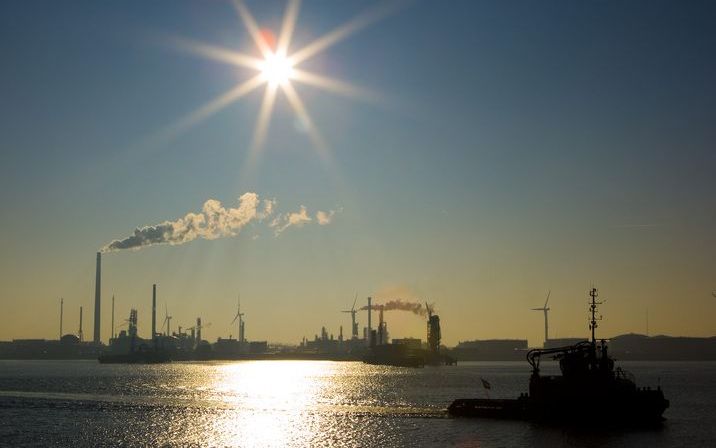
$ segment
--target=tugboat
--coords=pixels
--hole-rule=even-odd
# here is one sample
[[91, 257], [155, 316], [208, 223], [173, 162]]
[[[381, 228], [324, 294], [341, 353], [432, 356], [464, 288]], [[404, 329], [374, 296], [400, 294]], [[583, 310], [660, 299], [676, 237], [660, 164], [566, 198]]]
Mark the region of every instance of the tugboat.
[[[598, 417], [603, 422], [625, 426], [660, 424], [663, 420], [663, 412], [670, 406], [659, 386], [655, 389], [637, 387], [632, 375], [619, 367], [615, 368], [614, 360], [609, 356], [605, 340], [596, 341], [595, 334], [597, 323], [597, 307], [603, 302], [597, 302], [597, 289], [593, 287], [590, 291], [590, 319], [591, 341], [584, 341], [571, 346], [548, 349], [535, 349], [528, 352], [527, 359], [532, 368], [528, 392], [515, 399], [457, 399], [447, 408], [450, 415], [460, 417], [479, 417], [565, 423], [587, 423]], [[558, 361], [562, 376], [545, 376], [540, 374], [540, 361], [542, 356], [549, 356]]]

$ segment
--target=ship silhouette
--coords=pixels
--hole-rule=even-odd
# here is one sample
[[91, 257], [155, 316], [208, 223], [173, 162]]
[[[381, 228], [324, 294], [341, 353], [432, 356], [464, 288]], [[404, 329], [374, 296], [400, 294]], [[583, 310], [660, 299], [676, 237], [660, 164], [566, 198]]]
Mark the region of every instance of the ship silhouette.
[[[595, 330], [597, 326], [597, 290], [593, 287], [590, 291], [590, 329], [592, 333], [591, 341], [584, 341], [570, 346], [547, 349], [535, 349], [528, 352], [527, 359], [532, 368], [528, 393], [521, 394], [518, 399], [457, 399], [447, 408], [451, 416], [514, 419], [560, 423], [590, 424], [595, 421], [626, 426], [660, 424], [663, 420], [663, 413], [669, 406], [661, 388], [637, 387], [633, 375], [616, 366], [609, 354], [606, 342], [595, 338]], [[545, 355], [558, 361], [561, 375], [540, 375], [540, 361]]]

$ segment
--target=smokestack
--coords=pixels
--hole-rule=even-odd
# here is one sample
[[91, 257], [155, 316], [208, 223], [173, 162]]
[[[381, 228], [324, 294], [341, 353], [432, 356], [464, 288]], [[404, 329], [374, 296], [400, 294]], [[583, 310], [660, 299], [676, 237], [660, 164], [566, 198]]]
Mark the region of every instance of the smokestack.
[[438, 353], [440, 348], [441, 337], [440, 320], [438, 315], [435, 315], [430, 312], [429, 317], [427, 324], [427, 341], [429, 349], [434, 353]]
[[83, 311], [82, 306], [80, 306], [80, 311], [79, 328], [79, 332], [78, 336], [81, 343], [83, 340], [83, 334], [82, 327]]
[[197, 326], [196, 324], [197, 332], [196, 330], [197, 338], [197, 344], [201, 343], [201, 337], [202, 339], [201, 332], [201, 318], [197, 318]]
[[101, 288], [101, 252], [97, 252], [96, 257], [96, 270], [95, 293], [94, 327], [93, 342], [98, 345], [101, 341], [100, 334], [100, 310]]
[[63, 298], [61, 298], [60, 320], [60, 339], [62, 338], [63, 326]]
[[385, 339], [384, 332], [383, 308], [381, 307], [379, 310], [379, 317], [378, 338], [378, 345], [382, 345], [385, 343], [384, 340]]
[[115, 303], [115, 298], [113, 294], [112, 298], [112, 302], [111, 319], [111, 334], [110, 339], [114, 339], [115, 337], [114, 329], [115, 329], [114, 319]]
[[367, 299], [368, 303], [367, 307], [368, 315], [368, 324], [367, 322], [368, 328], [368, 333], [367, 331], [368, 337], [368, 342], [367, 340], [368, 346], [371, 346], [372, 333], [371, 322], [371, 307], [372, 297], [368, 297]]
[[156, 284], [153, 284], [152, 301], [152, 327], [151, 338], [154, 339], [156, 334]]

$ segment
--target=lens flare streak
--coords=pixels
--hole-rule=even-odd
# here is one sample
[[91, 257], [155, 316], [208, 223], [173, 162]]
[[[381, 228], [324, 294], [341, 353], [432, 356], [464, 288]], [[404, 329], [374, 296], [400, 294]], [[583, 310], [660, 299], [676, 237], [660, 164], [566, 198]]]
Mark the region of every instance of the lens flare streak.
[[242, 21], [264, 58], [266, 58], [273, 53], [272, 52], [270, 47], [262, 36], [257, 23], [253, 16], [241, 0], [234, 0], [233, 4], [239, 15]]
[[316, 149], [322, 156], [327, 157], [327, 147], [321, 135], [318, 130], [313, 124], [312, 120], [308, 112], [298, 94], [291, 84], [287, 84], [283, 86], [283, 90], [291, 106], [302, 124], [304, 124], [309, 135]]
[[275, 102], [277, 91], [277, 86], [272, 84], [267, 84], [264, 96], [259, 114], [251, 147], [250, 153], [251, 157], [255, 156], [255, 153], [260, 149], [264, 142], [266, 137], [271, 115]]
[[181, 133], [198, 124], [262, 85], [265, 82], [262, 75], [259, 74], [240, 84], [213, 99], [189, 114], [159, 132], [154, 138], [158, 140], [171, 140]]
[[231, 65], [259, 70], [264, 62], [262, 59], [224, 48], [186, 38], [178, 37], [172, 37], [171, 42], [179, 49], [194, 54], [199, 55], [207, 59], [215, 60], [221, 62]]

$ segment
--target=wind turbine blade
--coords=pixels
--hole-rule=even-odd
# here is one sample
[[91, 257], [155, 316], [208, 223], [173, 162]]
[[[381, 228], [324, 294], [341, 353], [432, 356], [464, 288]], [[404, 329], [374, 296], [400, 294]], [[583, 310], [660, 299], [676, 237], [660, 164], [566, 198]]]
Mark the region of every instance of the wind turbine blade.
[[546, 301], [544, 307], [545, 309], [547, 306], [547, 304], [549, 300], [551, 294], [551, 290], [549, 290], [547, 296]]
[[[357, 301], [358, 296], [356, 291], [353, 305], [351, 309], [351, 311], [355, 310], [355, 305]], [[714, 293], [715, 295], [716, 297], [716, 293]]]

